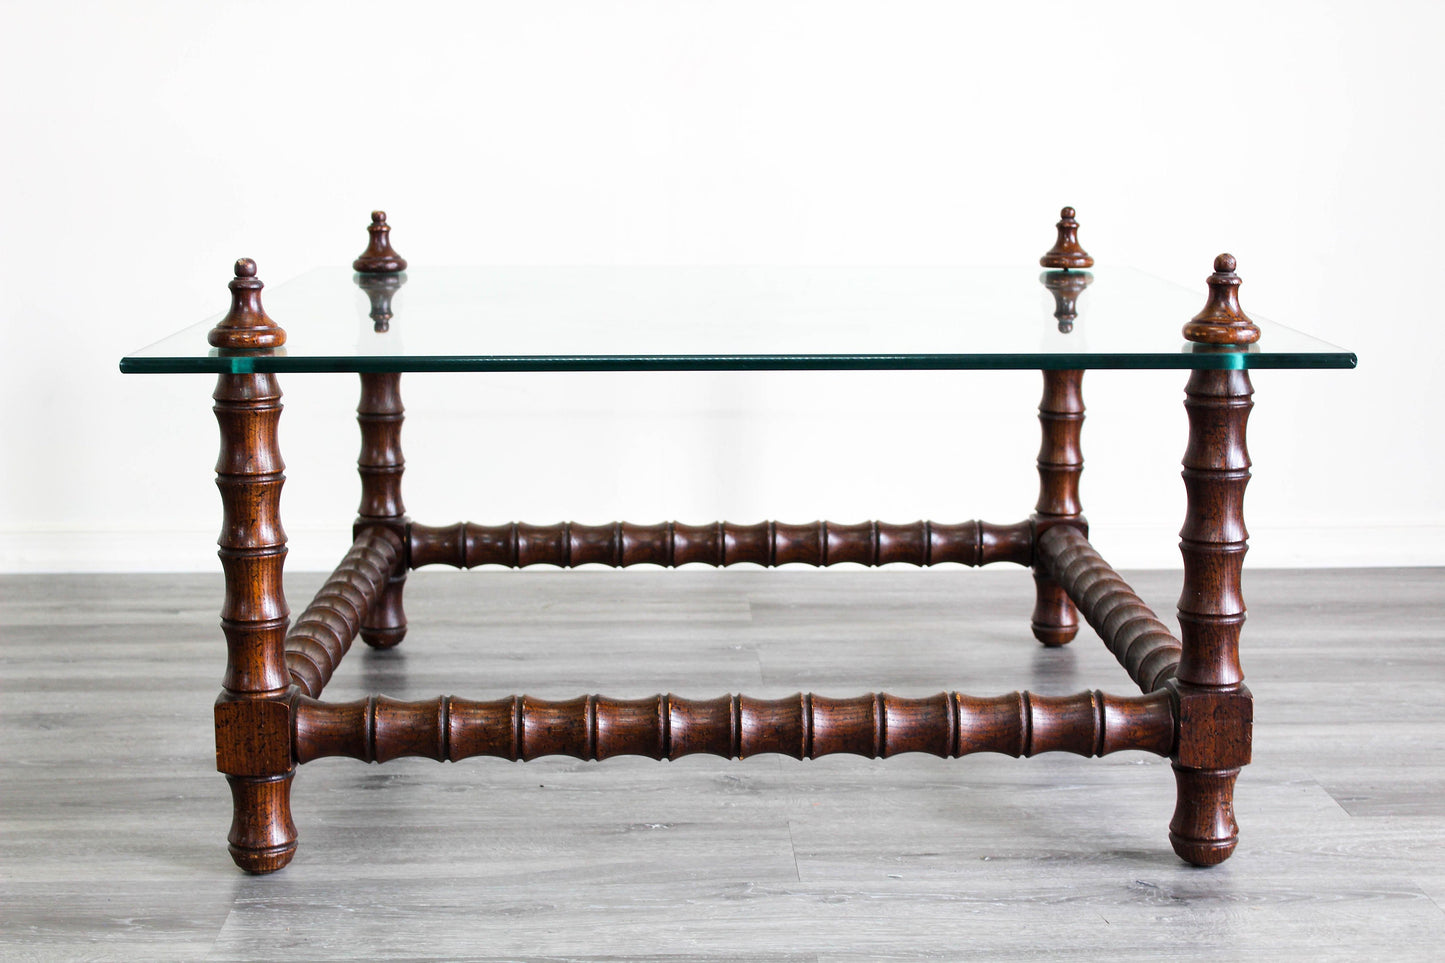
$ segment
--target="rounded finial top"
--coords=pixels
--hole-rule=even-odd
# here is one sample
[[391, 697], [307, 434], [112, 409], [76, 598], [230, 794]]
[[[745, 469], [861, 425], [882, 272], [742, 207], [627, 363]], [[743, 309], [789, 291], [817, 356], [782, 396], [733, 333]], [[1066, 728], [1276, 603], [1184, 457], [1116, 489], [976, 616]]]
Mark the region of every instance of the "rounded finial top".
[[267, 315], [262, 305], [261, 296], [264, 284], [257, 276], [257, 266], [254, 260], [242, 257], [234, 263], [234, 277], [227, 286], [231, 294], [231, 305], [229, 311], [208, 334], [208, 343], [220, 349], [249, 351], [275, 348], [285, 344], [286, 332]]
[[1091, 267], [1094, 263], [1093, 259], [1079, 244], [1077, 234], [1079, 225], [1075, 218], [1075, 208], [1066, 205], [1060, 212], [1060, 219], [1056, 225], [1057, 236], [1055, 244], [1040, 260], [1041, 266], [1052, 269], [1079, 269]]
[[1213, 261], [1214, 273], [1206, 279], [1209, 292], [1205, 308], [1183, 327], [1184, 339], [1195, 343], [1217, 345], [1248, 345], [1260, 340], [1260, 329], [1245, 313], [1240, 306], [1238, 296], [1241, 280], [1235, 272], [1236, 259], [1228, 253], [1221, 253]]
[[355, 271], [362, 274], [395, 274], [405, 270], [408, 263], [391, 247], [390, 236], [390, 227], [386, 220], [387, 216], [384, 211], [376, 210], [371, 212], [371, 222], [367, 229], [369, 238], [367, 247], [352, 263]]

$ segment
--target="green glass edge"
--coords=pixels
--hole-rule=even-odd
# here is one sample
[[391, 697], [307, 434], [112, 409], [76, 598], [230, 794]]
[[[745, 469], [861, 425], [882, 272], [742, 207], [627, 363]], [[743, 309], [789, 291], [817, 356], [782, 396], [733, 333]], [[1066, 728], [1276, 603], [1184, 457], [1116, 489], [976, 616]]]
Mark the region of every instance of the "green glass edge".
[[261, 355], [223, 357], [155, 358], [127, 356], [119, 361], [122, 374], [153, 373], [415, 372], [474, 371], [480, 372], [597, 371], [929, 370], [1220, 369], [1355, 369], [1358, 357], [1352, 352], [1270, 354], [1235, 351], [1203, 353], [1042, 355], [1026, 353], [979, 356], [946, 354], [900, 355], [848, 355], [506, 356], [418, 356], [396, 357], [318, 356], [294, 359]]

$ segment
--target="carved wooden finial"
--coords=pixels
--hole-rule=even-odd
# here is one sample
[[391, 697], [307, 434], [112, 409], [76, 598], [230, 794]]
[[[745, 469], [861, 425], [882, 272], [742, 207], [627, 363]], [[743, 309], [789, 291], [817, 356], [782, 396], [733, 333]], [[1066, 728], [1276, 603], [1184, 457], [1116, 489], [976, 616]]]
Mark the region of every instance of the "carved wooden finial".
[[1242, 280], [1235, 274], [1236, 260], [1231, 254], [1223, 253], [1214, 260], [1214, 272], [1207, 280], [1209, 291], [1208, 300], [1203, 310], [1184, 326], [1183, 335], [1188, 341], [1207, 344], [1248, 344], [1256, 342], [1260, 336], [1260, 330], [1242, 310], [1238, 300], [1238, 289]]
[[1060, 220], [1056, 223], [1057, 239], [1055, 244], [1039, 261], [1043, 267], [1056, 269], [1087, 268], [1093, 266], [1095, 260], [1078, 244], [1077, 233], [1079, 225], [1075, 219], [1075, 210], [1071, 207], [1064, 207], [1060, 213]]
[[240, 258], [234, 265], [235, 278], [228, 285], [233, 299], [229, 312], [208, 334], [208, 342], [213, 346], [230, 349], [267, 349], [282, 346], [286, 340], [286, 332], [266, 314], [262, 305], [260, 293], [265, 285], [256, 277], [257, 271], [255, 262], [248, 258]]
[[366, 250], [352, 262], [354, 270], [364, 274], [394, 274], [405, 270], [408, 262], [392, 249], [389, 237], [390, 227], [386, 222], [386, 215], [384, 211], [373, 211], [371, 215], [371, 223], [368, 227], [369, 241]]

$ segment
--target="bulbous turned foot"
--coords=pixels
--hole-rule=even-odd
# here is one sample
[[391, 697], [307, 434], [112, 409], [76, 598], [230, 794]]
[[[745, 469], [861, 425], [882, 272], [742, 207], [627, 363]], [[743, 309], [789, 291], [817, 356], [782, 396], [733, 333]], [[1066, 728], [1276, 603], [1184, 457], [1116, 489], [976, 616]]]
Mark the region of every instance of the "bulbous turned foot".
[[297, 844], [297, 832], [291, 817], [289, 794], [295, 769], [283, 775], [272, 777], [227, 776], [233, 799], [233, 823], [228, 837], [231, 856], [238, 867], [250, 874], [267, 874], [285, 867], [293, 858]]
[[1048, 647], [1058, 647], [1070, 643], [1078, 634], [1078, 613], [1062, 588], [1050, 578], [1035, 573], [1036, 603], [1031, 622], [1031, 629], [1036, 640]]
[[1238, 829], [1233, 806], [1233, 789], [1240, 769], [1204, 770], [1181, 767], [1176, 764], [1174, 768], [1177, 788], [1176, 810], [1170, 824], [1169, 838], [1176, 854], [1191, 865], [1205, 867], [1220, 864], [1234, 852], [1238, 839]]
[[364, 642], [373, 648], [382, 649], [394, 647], [404, 639], [407, 631], [407, 622], [402, 602], [406, 575], [392, 578], [368, 614], [359, 633]]
[[1078, 630], [1077, 625], [1066, 626], [1042, 624], [1036, 621], [1031, 623], [1031, 628], [1035, 639], [1047, 647], [1060, 647], [1067, 644], [1076, 638]]
[[360, 633], [361, 637], [366, 644], [375, 649], [387, 649], [395, 646], [405, 639], [407, 628], [404, 624], [398, 627], [381, 629], [368, 627], [363, 629]]

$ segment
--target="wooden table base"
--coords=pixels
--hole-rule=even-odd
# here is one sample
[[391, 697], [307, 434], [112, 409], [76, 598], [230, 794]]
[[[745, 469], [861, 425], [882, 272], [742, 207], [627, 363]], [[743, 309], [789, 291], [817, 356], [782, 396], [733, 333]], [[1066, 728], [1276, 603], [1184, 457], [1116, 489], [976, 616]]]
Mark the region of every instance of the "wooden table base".
[[[410, 755], [453, 761], [476, 755], [525, 760], [556, 753], [591, 760], [631, 754], [665, 760], [699, 752], [735, 758], [772, 752], [803, 759], [841, 752], [879, 758], [913, 751], [951, 758], [985, 750], [1020, 756], [1059, 750], [1092, 757], [1130, 748], [1172, 757], [1179, 797], [1168, 835], [1178, 856], [1198, 866], [1227, 859], [1238, 838], [1232, 804], [1234, 780], [1250, 753], [1251, 699], [1238, 665], [1238, 637], [1244, 614], [1239, 578], [1246, 544], [1241, 505], [1250, 470], [1244, 435], [1252, 391], [1246, 371], [1196, 370], [1185, 388], [1190, 430], [1183, 466], [1188, 503], [1181, 544], [1185, 565], [1177, 638], [1092, 548], [1080, 504], [1082, 371], [1045, 371], [1041, 406], [1040, 494], [1034, 515], [1016, 524], [729, 524], [424, 526], [410, 522], [401, 498], [403, 410], [398, 373], [361, 374], [361, 498], [352, 548], [292, 625], [280, 578], [287, 545], [278, 510], [284, 475], [276, 434], [282, 397], [274, 374], [222, 374], [215, 393], [222, 448], [216, 471], [224, 509], [220, 554], [227, 585], [222, 618], [229, 660], [216, 710], [217, 762], [234, 790], [231, 853], [242, 870], [267, 874], [288, 864], [297, 847], [288, 796], [296, 766], [329, 755], [379, 762]], [[358, 634], [372, 646], [395, 646], [407, 632], [402, 599], [408, 571], [424, 566], [689, 564], [985, 564], [1005, 562], [1031, 567], [1038, 587], [1031, 630], [1045, 646], [1072, 641], [1082, 614], [1143, 693], [1124, 697], [1093, 691], [1061, 697], [1018, 692], [985, 699], [947, 691], [924, 699], [878, 693], [842, 699], [806, 694], [768, 701], [737, 694], [696, 701], [668, 694], [628, 701], [593, 694], [555, 703], [518, 695], [479, 703], [450, 696], [412, 703], [376, 696], [344, 704], [320, 701], [322, 691]]]

